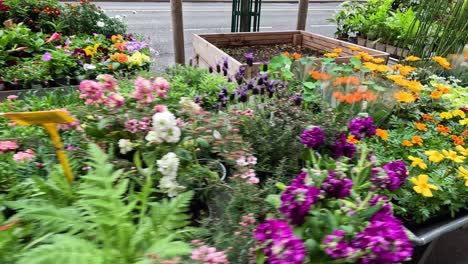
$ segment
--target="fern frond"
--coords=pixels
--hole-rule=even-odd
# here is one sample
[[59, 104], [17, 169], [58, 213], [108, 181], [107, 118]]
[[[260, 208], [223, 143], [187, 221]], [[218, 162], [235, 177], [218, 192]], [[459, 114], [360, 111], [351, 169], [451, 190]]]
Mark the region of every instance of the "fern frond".
[[189, 208], [190, 202], [194, 194], [192, 191], [191, 191], [180, 194], [176, 197], [169, 200], [166, 199], [159, 202], [154, 203], [152, 207], [152, 215], [153, 227], [156, 233], [161, 236], [168, 235], [172, 233], [176, 230], [184, 227], [189, 224], [189, 216], [187, 212]]
[[147, 250], [146, 255], [156, 255], [162, 259], [169, 259], [175, 257], [180, 257], [191, 253], [192, 249], [190, 245], [184, 242], [180, 241], [173, 241], [169, 236], [168, 238], [162, 239], [157, 241]]
[[85, 264], [101, 264], [105, 263], [105, 256], [103, 252], [97, 248], [95, 244], [87, 240], [82, 239], [67, 235], [55, 235], [50, 239], [50, 243], [41, 245], [27, 252], [22, 254], [16, 264]]

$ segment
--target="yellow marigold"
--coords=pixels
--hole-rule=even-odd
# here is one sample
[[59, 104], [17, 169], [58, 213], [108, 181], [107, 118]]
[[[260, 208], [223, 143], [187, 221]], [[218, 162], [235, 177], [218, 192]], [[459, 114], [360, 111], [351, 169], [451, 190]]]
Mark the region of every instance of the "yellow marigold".
[[437, 163], [443, 160], [444, 160], [445, 157], [439, 152], [435, 150], [429, 150], [424, 152], [427, 157], [428, 155], [429, 160], [433, 162]]
[[331, 58], [337, 58], [339, 55], [336, 53], [326, 53], [325, 52], [324, 57]]
[[346, 46], [352, 51], [357, 51], [361, 50], [359, 47], [355, 46]]
[[112, 35], [111, 40], [114, 44], [115, 43], [119, 42], [123, 40], [123, 37], [120, 35]]
[[411, 166], [416, 167], [418, 167], [424, 170], [427, 169], [428, 166], [424, 162], [421, 158], [415, 157], [410, 155], [409, 157], [408, 155], [408, 159], [413, 162], [412, 163]]
[[462, 125], [468, 125], [468, 118], [464, 118], [466, 119], [459, 120], [459, 124]]
[[428, 184], [429, 176], [425, 174], [420, 174], [417, 178], [413, 177], [409, 180], [414, 184], [413, 190], [417, 193], [422, 195], [426, 197], [433, 197], [433, 195], [431, 189], [434, 190], [438, 190], [438, 187], [432, 184]]
[[410, 73], [416, 70], [417, 68], [407, 65], [403, 66], [400, 66], [398, 69], [401, 75], [406, 76]]
[[391, 80], [394, 81], [399, 80], [403, 80], [404, 78], [404, 76], [400, 75], [387, 75], [386, 78]]
[[466, 157], [457, 155], [457, 152], [456, 152], [452, 150], [442, 150], [442, 152], [445, 157], [446, 158], [453, 161], [457, 163], [461, 163], [466, 159], [464, 158]]
[[385, 130], [379, 128], [377, 129], [376, 130], [376, 135], [382, 139], [383, 140], [387, 140], [388, 138], [388, 132]]
[[419, 130], [422, 131], [426, 131], [428, 130], [426, 124], [423, 123], [413, 122], [414, 126]]
[[359, 52], [358, 54], [362, 59], [362, 60], [366, 61], [370, 61], [374, 58], [366, 52]]
[[459, 109], [455, 110], [452, 112], [452, 114], [454, 117], [459, 116], [461, 118], [465, 118], [465, 112]]
[[414, 144], [418, 144], [416, 145], [422, 146], [423, 144], [423, 139], [421, 137], [417, 136], [413, 136], [412, 140], [410, 141]]
[[446, 58], [440, 56], [436, 56], [432, 58], [435, 62], [436, 62], [443, 68], [447, 70], [450, 70], [451, 69], [451, 65], [450, 64], [447, 60]]
[[413, 144], [408, 140], [403, 140], [402, 143], [403, 146], [408, 147], [413, 146]]
[[378, 65], [370, 62], [364, 62], [362, 66], [363, 67], [369, 69], [370, 71], [374, 71], [377, 70]]
[[449, 112], [443, 112], [438, 115], [443, 119], [449, 119], [453, 118], [453, 115]]
[[464, 168], [466, 167], [461, 166], [457, 169], [459, 170], [459, 175], [457, 176], [464, 178], [465, 182], [465, 186], [467, 186], [468, 188], [468, 169]]
[[377, 64], [380, 64], [386, 61], [384, 60], [386, 59], [380, 58], [376, 58], [372, 59], [372, 63], [373, 62]]
[[420, 82], [416, 80], [412, 80], [410, 81], [406, 81], [403, 86], [407, 87], [409, 90], [415, 93], [416, 93], [422, 90], [423, 88]]
[[390, 68], [386, 65], [377, 65], [376, 71], [384, 73], [390, 71]]
[[464, 156], [468, 156], [468, 147], [466, 148], [460, 145], [457, 145], [455, 148], [458, 152]]
[[409, 103], [414, 102], [417, 98], [416, 96], [411, 93], [409, 93], [404, 91], [400, 91], [395, 93], [394, 94], [394, 98], [399, 102]]
[[340, 48], [335, 48], [333, 51], [333, 53], [341, 53], [344, 51]]
[[430, 95], [432, 99], [440, 99], [442, 95], [442, 92], [438, 90], [433, 90], [435, 91], [432, 91]]
[[420, 59], [420, 58], [416, 56], [411, 55], [407, 57], [403, 60], [411, 62], [419, 61]]

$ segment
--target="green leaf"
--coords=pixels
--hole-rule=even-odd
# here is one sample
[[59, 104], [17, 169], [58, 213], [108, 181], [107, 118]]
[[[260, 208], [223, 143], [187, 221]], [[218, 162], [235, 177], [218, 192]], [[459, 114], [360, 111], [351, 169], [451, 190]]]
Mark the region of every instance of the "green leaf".
[[210, 145], [206, 139], [201, 138], [197, 138], [196, 141], [197, 145], [200, 147], [205, 148], [209, 148], [210, 146]]
[[319, 82], [305, 82], [303, 83], [304, 87], [305, 87], [309, 89], [315, 89], [317, 87], [318, 83]]
[[265, 262], [265, 256], [262, 251], [263, 250], [259, 249], [256, 252], [256, 264], [264, 264]]
[[357, 67], [361, 67], [362, 65], [362, 61], [360, 59], [356, 58], [352, 57], [354, 58], [352, 58], [349, 60], [352, 65]]
[[281, 205], [280, 195], [275, 194], [272, 194], [268, 195], [265, 199], [265, 201], [269, 203], [275, 207], [275, 208], [279, 208]]
[[190, 253], [191, 253], [192, 249], [189, 244], [181, 241], [170, 241], [170, 238], [161, 239], [156, 241], [147, 251], [145, 255], [154, 254], [163, 259], [169, 259], [175, 257], [181, 257]]

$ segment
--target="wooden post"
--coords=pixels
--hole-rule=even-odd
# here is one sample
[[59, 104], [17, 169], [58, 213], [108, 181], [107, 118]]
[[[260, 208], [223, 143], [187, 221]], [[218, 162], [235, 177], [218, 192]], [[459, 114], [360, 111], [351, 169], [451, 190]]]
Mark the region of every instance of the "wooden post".
[[240, 0], [241, 2], [241, 7], [240, 26], [240, 32], [250, 32], [250, 25], [249, 21], [250, 19], [250, 15], [249, 10], [250, 12], [249, 4], [249, 0]]
[[309, 0], [299, 0], [298, 16], [297, 21], [297, 30], [304, 30], [306, 29], [306, 25], [308, 9]]
[[171, 4], [172, 24], [173, 37], [175, 57], [175, 63], [180, 64], [185, 64], [185, 55], [184, 40], [183, 19], [182, 4], [182, 0], [170, 0]]

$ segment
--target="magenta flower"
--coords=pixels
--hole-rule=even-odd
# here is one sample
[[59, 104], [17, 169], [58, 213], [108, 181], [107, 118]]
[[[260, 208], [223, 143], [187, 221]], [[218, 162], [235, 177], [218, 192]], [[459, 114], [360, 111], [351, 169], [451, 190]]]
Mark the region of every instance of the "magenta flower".
[[356, 139], [360, 140], [366, 137], [371, 137], [375, 135], [376, 133], [376, 129], [374, 125], [373, 120], [370, 116], [365, 118], [356, 118], [350, 121], [349, 124], [349, 128], [352, 135], [354, 135]]
[[48, 42], [59, 40], [61, 39], [61, 35], [58, 33], [56, 32], [52, 34], [50, 38], [46, 39], [47, 43]]
[[372, 169], [371, 182], [377, 187], [381, 189], [387, 189], [391, 191], [397, 190], [401, 185], [403, 185], [407, 177], [407, 169], [405, 164], [401, 161], [396, 161], [385, 164], [382, 168], [377, 167]]
[[103, 98], [103, 92], [101, 87], [97, 82], [89, 80], [85, 80], [80, 83], [80, 84], [79, 88], [81, 92], [80, 97], [82, 99], [86, 99], [85, 105], [86, 104], [97, 104], [101, 102]]
[[322, 244], [326, 246], [325, 251], [328, 255], [334, 259], [345, 258], [350, 258], [354, 251], [356, 250], [352, 247], [351, 247], [345, 239], [346, 234], [344, 231], [340, 230], [334, 230], [333, 233], [326, 236]]
[[350, 158], [354, 157], [357, 150], [356, 146], [348, 142], [347, 143], [346, 137], [344, 133], [340, 133], [337, 138], [335, 142], [330, 147], [331, 157], [335, 159], [337, 159], [343, 156]]
[[114, 91], [118, 90], [119, 86], [118, 88], [117, 82], [114, 77], [108, 74], [101, 74], [96, 77], [96, 78], [103, 89], [107, 91]]
[[321, 187], [323, 191], [325, 191], [327, 195], [334, 198], [341, 199], [346, 197], [350, 195], [352, 186], [353, 186], [353, 181], [345, 176], [344, 174], [340, 177], [338, 172], [332, 170], [328, 172], [328, 176], [323, 183]]
[[45, 61], [50, 61], [52, 58], [52, 56], [50, 52], [45, 52], [42, 57], [42, 60]]
[[325, 140], [325, 136], [323, 131], [322, 131], [320, 127], [313, 127], [313, 128], [306, 130], [305, 129], [301, 135], [301, 142], [308, 147], [313, 149], [317, 149], [322, 145], [324, 144]]

